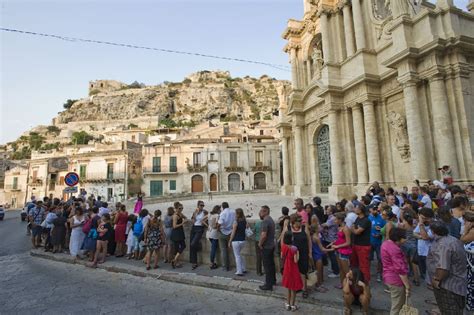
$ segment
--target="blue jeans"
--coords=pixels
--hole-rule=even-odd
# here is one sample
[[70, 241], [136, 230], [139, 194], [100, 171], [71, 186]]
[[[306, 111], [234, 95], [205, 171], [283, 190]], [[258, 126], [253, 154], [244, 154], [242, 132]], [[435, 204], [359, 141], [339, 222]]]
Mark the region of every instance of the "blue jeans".
[[215, 259], [218, 247], [219, 241], [218, 239], [209, 239], [211, 243], [210, 261], [214, 264], [215, 263]]
[[[336, 256], [334, 251], [327, 252], [327, 254], [329, 258], [331, 263], [331, 268], [333, 273], [337, 275], [338, 275], [340, 271], [339, 268], [337, 261]], [[324, 240], [322, 240], [322, 243], [323, 247], [327, 247], [326, 246], [331, 243]]]

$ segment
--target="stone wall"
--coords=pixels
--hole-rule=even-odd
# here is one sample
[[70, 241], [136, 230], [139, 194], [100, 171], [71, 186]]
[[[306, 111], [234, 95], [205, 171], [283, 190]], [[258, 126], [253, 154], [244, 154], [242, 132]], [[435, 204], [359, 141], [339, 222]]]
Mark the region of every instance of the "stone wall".
[[[245, 259], [246, 269], [254, 271], [256, 270], [256, 257], [255, 240], [253, 235], [251, 238], [247, 238], [247, 242], [244, 248], [241, 252], [241, 256]], [[198, 263], [201, 265], [210, 265], [210, 252], [211, 246], [210, 241], [206, 239], [205, 232], [201, 240], [202, 250], [198, 252]], [[186, 244], [186, 248], [181, 257], [184, 262], [189, 262], [189, 240], [191, 228], [191, 223], [185, 225]], [[229, 248], [230, 256], [230, 262], [231, 266], [235, 268], [235, 258], [233, 254], [233, 250]], [[221, 268], [221, 253], [219, 249], [216, 255], [216, 262]], [[275, 257], [275, 262], [277, 267], [276, 270], [279, 270], [278, 263], [279, 265], [279, 261], [278, 257]], [[250, 221], [249, 219], [249, 223], [253, 230], [254, 224], [254, 220]], [[275, 256], [277, 256], [277, 250], [275, 250]]]

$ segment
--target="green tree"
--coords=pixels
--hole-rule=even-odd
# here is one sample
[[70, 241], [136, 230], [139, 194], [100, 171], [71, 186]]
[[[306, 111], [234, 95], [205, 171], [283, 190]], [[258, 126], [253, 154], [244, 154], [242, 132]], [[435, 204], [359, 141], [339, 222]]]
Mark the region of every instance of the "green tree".
[[169, 118], [164, 118], [159, 121], [159, 125], [163, 126], [167, 128], [173, 128], [177, 127], [177, 123], [173, 120]]
[[70, 109], [72, 106], [77, 100], [68, 99], [63, 105], [64, 108], [66, 109]]
[[86, 144], [91, 140], [93, 139], [93, 136], [84, 131], [79, 131], [81, 132], [74, 132], [72, 135], [72, 144], [74, 144], [81, 145]]
[[30, 132], [29, 141], [28, 140], [29, 146], [32, 150], [36, 150], [40, 149], [43, 143], [45, 138], [41, 135], [35, 132]]
[[60, 133], [60, 129], [57, 126], [51, 125], [47, 127], [47, 129], [49, 133], [53, 133], [57, 135]]

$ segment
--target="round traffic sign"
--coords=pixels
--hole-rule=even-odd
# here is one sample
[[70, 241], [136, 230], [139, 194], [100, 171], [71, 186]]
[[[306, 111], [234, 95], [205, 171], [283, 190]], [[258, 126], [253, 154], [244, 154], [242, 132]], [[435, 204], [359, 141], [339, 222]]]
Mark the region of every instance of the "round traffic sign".
[[70, 187], [76, 186], [79, 182], [79, 175], [76, 173], [74, 172], [70, 172], [66, 174], [64, 180], [65, 184]]

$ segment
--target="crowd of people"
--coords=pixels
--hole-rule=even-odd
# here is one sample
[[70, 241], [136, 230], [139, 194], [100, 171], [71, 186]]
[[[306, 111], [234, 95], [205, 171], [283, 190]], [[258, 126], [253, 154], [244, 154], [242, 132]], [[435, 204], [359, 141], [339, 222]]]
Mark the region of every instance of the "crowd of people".
[[[339, 289], [344, 299], [344, 313], [350, 315], [353, 305], [359, 305], [364, 313], [368, 313], [371, 299], [371, 281], [383, 282], [386, 292], [391, 296], [391, 314], [399, 314], [411, 293], [411, 287], [423, 285], [434, 293], [435, 301], [426, 301], [437, 306], [442, 314], [462, 314], [464, 309], [474, 311], [474, 189], [472, 185], [463, 188], [434, 181], [422, 186], [418, 182], [409, 192], [406, 186], [399, 192], [391, 188], [384, 189], [376, 182], [371, 185], [365, 195], [342, 200], [334, 205], [321, 206], [321, 198], [315, 197], [307, 204], [300, 198], [295, 199], [292, 214], [288, 207], [282, 207], [280, 216], [273, 220], [269, 206], [262, 206], [257, 220], [249, 223], [242, 208], [232, 209], [226, 201], [206, 211], [204, 201], [199, 201], [189, 220], [183, 213], [183, 206], [179, 201], [165, 211], [157, 210], [150, 212], [144, 208], [141, 197], [130, 215], [124, 205], [118, 202], [111, 211], [108, 204], [93, 196], [73, 198], [65, 202], [55, 198], [33, 199], [28, 205], [28, 227], [31, 231], [33, 248], [43, 246], [45, 251], [61, 253], [67, 250], [76, 259], [89, 259], [92, 268], [102, 263], [111, 255], [144, 261], [147, 270], [159, 268], [160, 261], [174, 268], [182, 268], [182, 255], [188, 243], [189, 261], [193, 270], [199, 267], [198, 256], [204, 237], [210, 246], [210, 269], [218, 269], [217, 252], [221, 254], [220, 264], [224, 271], [231, 271], [231, 256], [235, 257], [236, 277], [244, 277], [247, 272], [246, 260], [240, 252], [250, 243], [255, 253], [257, 274], [266, 278], [260, 290], [272, 290], [277, 283], [276, 269], [282, 273], [281, 285], [289, 290], [285, 307], [288, 311], [298, 309], [295, 303], [297, 293], [301, 292], [304, 299], [311, 292], [325, 292]], [[326, 287], [324, 280], [324, 267], [332, 271], [326, 276], [340, 279], [334, 289]], [[188, 242], [184, 226], [191, 225]], [[310, 274], [316, 275], [316, 282], [310, 281]], [[371, 271], [375, 271], [375, 280], [371, 276]]]

